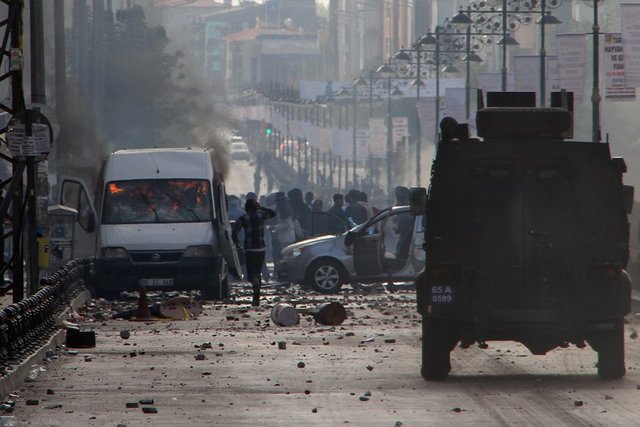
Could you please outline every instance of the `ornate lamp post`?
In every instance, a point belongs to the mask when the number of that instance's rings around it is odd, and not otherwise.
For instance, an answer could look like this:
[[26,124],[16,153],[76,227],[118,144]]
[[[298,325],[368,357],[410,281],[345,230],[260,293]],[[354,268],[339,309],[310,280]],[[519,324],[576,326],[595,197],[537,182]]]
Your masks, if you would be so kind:
[[[520,0],[499,0],[494,2],[484,1],[475,1],[470,3],[466,11],[462,9],[450,20],[454,24],[468,26],[467,35],[487,36],[494,35],[501,35],[501,39],[496,43],[502,47],[501,88],[502,92],[507,90],[507,46],[520,44],[510,35],[523,24],[528,26],[533,20],[530,14],[540,14],[538,21],[541,27],[540,34],[540,87],[541,105],[546,105],[546,68],[545,29],[546,25],[552,25],[562,23],[546,9],[559,7],[563,0],[542,0],[538,1]],[[469,31],[473,26],[474,32]]]
[[386,144],[387,156],[387,192],[390,193],[392,186],[392,169],[394,157],[393,154],[393,142],[392,105],[391,100],[402,97],[403,93],[396,87],[392,88],[392,78],[396,72],[392,66],[388,62],[377,68],[377,72],[380,77],[387,79],[387,127]]

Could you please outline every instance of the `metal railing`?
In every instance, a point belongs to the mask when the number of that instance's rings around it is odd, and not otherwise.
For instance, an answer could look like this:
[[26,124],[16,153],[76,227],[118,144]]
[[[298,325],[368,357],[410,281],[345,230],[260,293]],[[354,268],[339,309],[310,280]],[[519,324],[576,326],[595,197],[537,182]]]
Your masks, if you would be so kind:
[[56,315],[68,305],[70,300],[81,290],[92,267],[93,259],[75,259],[68,262],[52,275],[40,280],[40,288],[34,295],[19,302],[11,304],[0,311],[0,374],[5,375],[12,369],[12,365],[18,365],[28,356],[41,348],[54,333],[56,329]]

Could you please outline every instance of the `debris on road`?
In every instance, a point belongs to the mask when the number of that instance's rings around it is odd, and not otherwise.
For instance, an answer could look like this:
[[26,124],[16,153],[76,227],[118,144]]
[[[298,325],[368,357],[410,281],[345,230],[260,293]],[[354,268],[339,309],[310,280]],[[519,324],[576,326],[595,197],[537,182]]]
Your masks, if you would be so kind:
[[295,308],[288,304],[282,303],[277,303],[272,307],[271,314],[271,319],[273,323],[279,326],[293,326],[299,323],[300,317],[298,312]]

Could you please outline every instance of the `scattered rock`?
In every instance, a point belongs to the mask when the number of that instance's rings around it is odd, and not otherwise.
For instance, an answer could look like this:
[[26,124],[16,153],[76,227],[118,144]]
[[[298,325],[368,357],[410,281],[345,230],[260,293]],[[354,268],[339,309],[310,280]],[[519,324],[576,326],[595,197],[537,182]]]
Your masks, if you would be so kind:
[[140,405],[136,402],[127,402],[125,406],[127,407],[125,408],[138,408],[139,406]]
[[129,330],[121,330],[120,333],[120,337],[125,340],[130,338],[131,335]]
[[158,412],[156,408],[154,407],[142,407],[142,409],[143,413],[148,414],[157,414]]
[[317,413],[318,411],[318,409],[317,408],[313,408],[311,412],[313,413]]
[[286,348],[286,344],[288,344],[284,341],[279,341],[278,344],[278,349],[283,350],[287,349]]
[[305,366],[306,366],[304,362],[300,361],[299,363],[298,361],[297,367],[300,368],[305,368]]
[[396,340],[394,339],[385,339],[384,342],[388,344],[396,343]]
[[613,396],[607,395],[604,396],[605,400],[612,400],[613,398]]
[[35,399],[27,399],[25,403],[26,403],[27,406],[35,406],[39,405],[39,400]]
[[58,409],[62,408],[62,404],[53,404],[55,405],[50,405],[45,407],[45,409]]
[[457,412],[458,413],[462,412],[462,409],[458,407],[454,407],[452,410],[453,412]]
[[360,396],[359,399],[361,401],[368,401],[370,398],[366,396]]
[[367,365],[366,368],[367,370],[371,371],[375,368],[371,365]]
[[195,356],[195,360],[202,361],[200,360],[205,360],[206,358],[207,357],[203,354],[198,354]]
[[52,389],[47,389],[46,394],[49,395],[54,395],[55,393],[56,392]]
[[583,406],[584,402],[580,400],[575,400],[574,402],[574,406],[576,407],[580,407]]

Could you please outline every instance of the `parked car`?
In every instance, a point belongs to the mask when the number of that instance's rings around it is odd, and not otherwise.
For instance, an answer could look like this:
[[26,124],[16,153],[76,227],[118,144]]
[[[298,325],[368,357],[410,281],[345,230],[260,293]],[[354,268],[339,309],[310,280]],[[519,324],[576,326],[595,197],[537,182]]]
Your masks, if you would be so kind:
[[343,233],[316,237],[298,242],[283,249],[280,260],[275,264],[275,270],[278,280],[300,284],[325,294],[337,293],[345,283],[368,283],[406,281],[414,279],[425,263],[425,253],[423,249],[424,229],[423,216],[411,216],[408,205],[384,209],[367,221]]
[[237,141],[232,140],[231,147],[231,158],[234,160],[246,160],[246,161],[250,160],[250,154],[248,146],[245,142],[241,140]]

